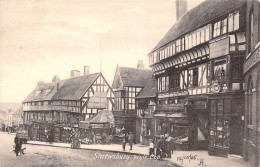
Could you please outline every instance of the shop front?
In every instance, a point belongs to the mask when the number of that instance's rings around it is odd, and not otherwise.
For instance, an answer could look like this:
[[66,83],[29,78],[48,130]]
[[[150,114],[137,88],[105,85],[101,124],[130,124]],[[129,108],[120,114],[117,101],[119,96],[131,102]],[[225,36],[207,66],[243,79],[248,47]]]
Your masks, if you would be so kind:
[[209,116],[208,101],[206,96],[196,96],[192,97],[189,97],[189,99],[185,106],[187,112],[188,118],[188,123],[189,128],[188,130],[190,142],[189,140],[189,149],[194,150],[206,150],[208,149],[209,133],[208,129],[209,125]]
[[244,99],[242,94],[235,94],[233,95],[222,95],[214,96],[210,97],[210,126],[209,131],[210,135],[209,142],[209,155],[214,155],[219,156],[226,157],[230,154],[234,154],[241,155],[242,153],[242,145],[244,122],[244,115],[243,117],[244,109]]

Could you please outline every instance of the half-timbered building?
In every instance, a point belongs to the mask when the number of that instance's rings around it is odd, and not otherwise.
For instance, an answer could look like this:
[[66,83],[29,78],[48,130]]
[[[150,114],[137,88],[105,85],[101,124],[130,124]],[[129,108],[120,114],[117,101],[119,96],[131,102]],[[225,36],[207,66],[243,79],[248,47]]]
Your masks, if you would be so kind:
[[149,82],[152,77],[152,72],[151,70],[143,69],[142,67],[137,68],[121,67],[117,66],[112,86],[113,90],[115,94],[115,110],[113,111],[115,118],[115,124],[117,128],[121,128],[122,130],[123,126],[127,132],[132,132],[135,136],[135,142],[139,142],[140,136],[140,132],[141,128],[140,121],[141,120],[137,118],[142,114],[142,110],[137,110],[136,101],[136,97],[140,91],[144,88],[148,80]]
[[246,15],[247,21],[246,27],[247,41],[247,46],[246,59],[244,64],[245,86],[245,112],[246,110],[245,119],[245,124],[244,143],[243,156],[246,161],[249,161],[252,167],[259,167],[260,165],[260,105],[260,2],[256,0],[247,0],[247,11]]
[[[211,1],[207,0],[184,14],[178,22],[176,22],[150,53],[149,55],[150,66],[158,83],[158,101],[156,109],[158,119],[155,125],[156,129],[155,132],[166,133],[172,133],[176,136],[187,137],[188,141],[188,149],[208,149],[211,155],[227,156],[228,153],[242,154],[242,144],[244,119],[244,103],[243,88],[244,84],[243,71],[243,62],[245,57],[246,43],[245,33],[246,21],[246,1],[238,0],[225,0]],[[169,119],[173,120],[167,123],[163,120]],[[179,121],[182,125],[177,125]]]
[[78,126],[79,121],[81,121],[91,117],[103,109],[107,109],[111,111],[114,107],[114,96],[113,92],[111,88],[101,73],[89,74],[83,76],[75,75],[74,74],[72,78],[60,81],[58,77],[55,75],[51,83],[44,83],[40,82],[37,86],[23,102],[24,119],[24,123],[31,125],[31,138],[38,140],[45,140],[46,134],[46,130],[51,132],[52,134],[55,130],[55,135],[54,139],[58,141],[62,141],[63,140],[60,134],[61,129],[65,127],[71,127]]

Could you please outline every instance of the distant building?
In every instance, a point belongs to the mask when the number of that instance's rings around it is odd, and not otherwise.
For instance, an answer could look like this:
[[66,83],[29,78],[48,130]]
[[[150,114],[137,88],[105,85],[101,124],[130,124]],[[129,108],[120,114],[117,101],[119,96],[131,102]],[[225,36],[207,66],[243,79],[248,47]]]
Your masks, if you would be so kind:
[[260,165],[260,105],[260,5],[259,1],[255,0],[247,0],[247,7],[246,16],[247,20],[246,24],[247,44],[247,49],[244,66],[245,84],[245,112],[246,110],[245,119],[245,123],[244,144],[243,155],[246,161],[250,162],[252,167],[259,167]]
[[12,111],[7,114],[7,126],[9,129],[7,130],[14,132],[15,132],[16,128],[20,126],[22,123],[23,125],[23,113],[22,106],[20,106],[16,111]]
[[30,126],[32,132],[31,137],[32,139],[41,140],[45,140],[45,136],[44,131],[50,131],[55,134],[56,137],[55,140],[59,141],[63,140],[60,133],[62,132],[62,127],[69,127],[78,126],[79,121],[84,120],[95,115],[95,114],[104,109],[107,109],[111,111],[114,107],[114,95],[112,90],[107,82],[101,73],[88,74],[88,68],[84,76],[80,76],[78,71],[71,71],[71,79],[61,80],[55,75],[51,83],[44,83],[40,82],[37,86],[29,95],[23,102],[24,119],[24,123]]
[[151,81],[152,75],[152,71],[143,68],[143,64],[140,60],[136,68],[122,67],[117,66],[112,86],[113,90],[115,94],[115,108],[113,112],[115,119],[115,124],[117,128],[122,128],[124,127],[127,132],[132,132],[135,136],[135,142],[140,142],[140,119],[137,117],[142,114],[141,110],[137,110],[136,98],[138,94],[147,84],[147,82]]

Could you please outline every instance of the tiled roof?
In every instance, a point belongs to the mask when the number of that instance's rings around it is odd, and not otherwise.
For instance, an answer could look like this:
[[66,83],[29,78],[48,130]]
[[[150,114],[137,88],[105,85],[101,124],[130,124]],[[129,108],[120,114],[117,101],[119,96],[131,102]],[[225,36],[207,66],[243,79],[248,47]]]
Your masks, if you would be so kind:
[[148,80],[147,81],[145,87],[139,92],[136,98],[145,98],[156,97],[157,89],[156,83],[157,83],[155,79],[150,79]]
[[89,121],[91,123],[105,123],[114,122],[114,117],[112,111],[107,110],[103,110],[101,111],[94,116],[88,119],[87,121]]
[[101,73],[96,73],[94,74],[93,74],[77,77],[64,80],[60,81],[60,87],[58,91],[57,90],[57,82],[45,83],[38,85],[29,95],[24,101],[25,102],[37,101],[52,100],[79,100],[84,94],[87,90],[100,74]]
[[123,86],[143,87],[146,85],[147,80],[151,79],[152,77],[152,71],[147,69],[142,69],[126,67],[119,67],[120,74],[123,84]]
[[189,32],[196,29],[201,27],[220,17],[225,15],[241,7],[245,4],[246,0],[207,0],[202,3],[184,14],[182,18],[170,28],[170,29],[154,48],[151,52],[152,52],[169,43],[174,40],[175,40]]
[[[37,86],[27,97],[23,102],[42,101],[49,100],[51,100],[53,96],[54,96],[57,91],[57,83],[53,82],[50,83],[43,83],[39,85],[39,83]],[[62,82],[63,84],[63,81]],[[51,92],[48,92],[49,91]]]
[[82,76],[74,78],[67,79],[61,87],[59,91],[53,96],[52,100],[78,100],[81,98],[91,85],[97,78],[100,74],[101,73],[94,73],[96,74],[85,75],[87,76]]

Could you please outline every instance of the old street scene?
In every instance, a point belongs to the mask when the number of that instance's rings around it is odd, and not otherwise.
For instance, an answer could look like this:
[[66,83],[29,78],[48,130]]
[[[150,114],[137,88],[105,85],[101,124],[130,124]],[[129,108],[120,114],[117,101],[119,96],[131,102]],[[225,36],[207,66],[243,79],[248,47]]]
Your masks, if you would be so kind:
[[47,1],[27,1],[9,0],[0,2],[1,21],[0,60],[0,166],[6,167],[19,166],[105,166],[109,167],[130,166],[220,167],[260,167],[260,0],[137,0],[125,1],[121,0],[99,1],[86,0],[68,1],[61,0]]

